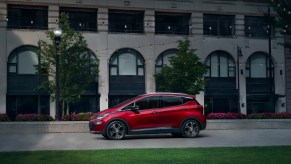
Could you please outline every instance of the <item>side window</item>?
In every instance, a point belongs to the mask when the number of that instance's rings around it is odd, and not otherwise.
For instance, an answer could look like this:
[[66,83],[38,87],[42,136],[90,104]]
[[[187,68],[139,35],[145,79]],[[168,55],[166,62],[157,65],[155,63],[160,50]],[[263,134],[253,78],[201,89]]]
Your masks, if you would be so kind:
[[153,109],[158,107],[159,97],[155,96],[156,97],[150,97],[144,98],[135,102],[135,105],[140,107],[138,108],[141,110],[149,109]]
[[182,97],[166,96],[162,96],[161,99],[161,107],[166,107],[175,106],[183,104],[183,99]]

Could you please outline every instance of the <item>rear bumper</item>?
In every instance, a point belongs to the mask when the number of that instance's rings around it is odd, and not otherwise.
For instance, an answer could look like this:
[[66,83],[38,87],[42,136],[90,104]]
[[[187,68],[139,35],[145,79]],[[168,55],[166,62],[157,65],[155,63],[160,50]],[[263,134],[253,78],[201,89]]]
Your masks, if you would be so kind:
[[205,130],[206,128],[206,122],[205,124],[201,124],[201,130]]
[[94,131],[90,131],[91,134],[104,134],[102,132]]

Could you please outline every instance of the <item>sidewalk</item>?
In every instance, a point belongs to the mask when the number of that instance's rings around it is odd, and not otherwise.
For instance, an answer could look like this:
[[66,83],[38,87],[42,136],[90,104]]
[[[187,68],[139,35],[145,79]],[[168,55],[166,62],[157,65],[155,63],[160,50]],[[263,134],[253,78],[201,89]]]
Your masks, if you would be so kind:
[[235,147],[258,146],[274,146],[291,145],[291,129],[244,129],[240,130],[202,130],[198,138],[173,138],[170,134],[162,135],[127,136],[125,140],[118,141],[106,140],[101,136],[88,133],[41,133],[9,134],[0,134],[0,152],[9,151],[25,151],[48,150],[85,150],[108,149],[140,148],[185,148],[189,147],[193,148],[202,147]]

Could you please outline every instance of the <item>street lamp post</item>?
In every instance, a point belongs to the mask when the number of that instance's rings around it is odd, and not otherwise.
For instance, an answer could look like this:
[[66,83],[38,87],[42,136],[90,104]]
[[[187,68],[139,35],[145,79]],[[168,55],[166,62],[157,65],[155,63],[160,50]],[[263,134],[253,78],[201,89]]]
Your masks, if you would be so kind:
[[241,110],[240,103],[240,63],[239,59],[242,55],[242,52],[241,47],[237,46],[237,78],[238,92],[238,113],[242,112],[241,111],[240,108]]
[[273,75],[272,68],[272,61],[271,57],[272,58],[271,44],[272,30],[272,26],[271,28],[272,24],[271,20],[270,9],[268,5],[268,10],[267,14],[268,20],[267,30],[268,34],[267,32],[268,36],[268,45],[269,61],[269,77],[271,81],[272,86],[271,87],[271,91],[273,91],[273,87],[275,86],[273,86],[272,75]]
[[55,118],[58,122],[60,120],[60,116],[59,101],[59,60],[60,52],[59,48],[60,44],[62,31],[61,28],[60,29],[58,25],[54,30],[53,33],[54,31],[54,37],[55,35],[54,39],[56,47],[56,65],[55,84],[56,88],[55,93],[55,101],[56,113]]

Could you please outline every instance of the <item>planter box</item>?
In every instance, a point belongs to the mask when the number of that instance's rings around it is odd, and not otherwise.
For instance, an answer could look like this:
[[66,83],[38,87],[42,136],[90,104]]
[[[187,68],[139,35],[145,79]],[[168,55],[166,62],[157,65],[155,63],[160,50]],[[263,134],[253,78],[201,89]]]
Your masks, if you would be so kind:
[[7,133],[72,133],[70,132],[75,133],[89,132],[88,121],[63,121],[55,122],[51,121],[53,122],[4,122],[0,123],[0,134]]
[[291,119],[232,119],[219,119],[217,120],[207,120],[207,129],[211,130],[215,130],[234,129],[291,129]]
[[[89,133],[88,121],[58,121],[54,122],[0,122],[0,134],[13,133]],[[223,130],[256,129],[291,129],[291,119],[246,119],[222,120],[207,120],[207,130]]]

